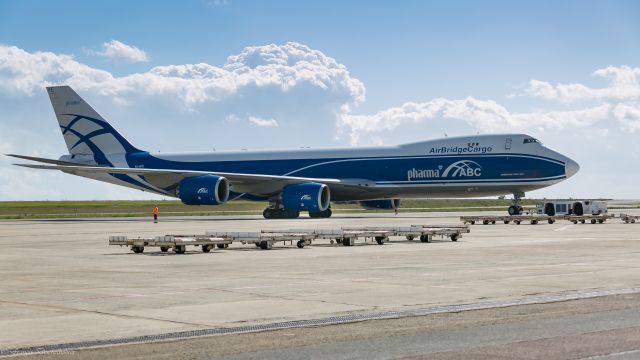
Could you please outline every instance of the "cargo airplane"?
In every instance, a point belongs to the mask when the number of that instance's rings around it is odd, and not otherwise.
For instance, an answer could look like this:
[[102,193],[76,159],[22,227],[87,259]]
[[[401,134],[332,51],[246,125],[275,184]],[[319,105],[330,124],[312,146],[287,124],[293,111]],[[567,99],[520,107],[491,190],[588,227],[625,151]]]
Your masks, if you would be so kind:
[[297,218],[302,211],[308,212],[310,217],[326,218],[331,216],[331,202],[357,202],[367,209],[398,209],[401,198],[463,198],[514,194],[514,204],[507,209],[511,215],[523,213],[519,201],[525,192],[546,187],[567,179],[579,171],[579,165],[569,158],[542,145],[536,138],[523,134],[477,135],[445,138],[393,146],[349,148],[190,153],[152,154],[134,146],[68,86],[56,86],[46,88],[69,152],[57,160],[12,154],[8,156],[37,162],[41,164],[15,164],[29,168],[58,170],[71,174],[176,198],[189,205],[219,205],[237,199],[268,201],[269,205],[263,212],[264,218]]

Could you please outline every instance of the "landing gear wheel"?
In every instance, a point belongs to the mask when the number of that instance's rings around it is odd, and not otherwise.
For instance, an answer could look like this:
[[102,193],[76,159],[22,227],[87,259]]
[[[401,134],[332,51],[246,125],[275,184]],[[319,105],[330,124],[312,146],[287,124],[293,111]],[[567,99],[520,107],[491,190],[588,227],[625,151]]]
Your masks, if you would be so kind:
[[508,214],[512,216],[517,215],[522,215],[523,211],[523,208],[519,205],[510,205],[508,209]]
[[263,212],[263,217],[266,219],[291,219],[299,217],[299,211],[268,207]]
[[327,218],[331,217],[332,213],[332,211],[329,207],[327,210],[315,212],[309,211],[309,217],[314,218]]

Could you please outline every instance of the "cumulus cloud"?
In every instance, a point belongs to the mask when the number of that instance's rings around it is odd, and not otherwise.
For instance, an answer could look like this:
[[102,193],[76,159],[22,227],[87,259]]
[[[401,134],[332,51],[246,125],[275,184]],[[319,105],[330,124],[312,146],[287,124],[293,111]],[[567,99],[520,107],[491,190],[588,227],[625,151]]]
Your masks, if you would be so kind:
[[180,99],[187,108],[206,102],[215,102],[238,93],[242,88],[253,87],[261,88],[274,87],[285,93],[298,86],[308,85],[334,95],[342,99],[341,110],[346,111],[365,100],[365,89],[362,82],[352,77],[346,67],[320,52],[301,44],[291,42],[283,45],[271,45],[247,47],[239,54],[231,56],[221,68],[207,63],[157,66],[146,72],[117,77],[106,71],[93,68],[78,62],[72,56],[45,52],[28,52],[14,46],[0,45],[0,90],[19,92],[30,95],[46,86],[54,84],[67,84],[79,90],[90,90],[106,96],[120,96],[132,93],[150,95],[168,95]]
[[471,97],[460,100],[451,100],[440,98],[420,103],[408,102],[398,107],[394,107],[380,111],[372,115],[356,115],[346,114],[342,115],[339,124],[342,129],[347,128],[350,132],[351,144],[358,144],[363,133],[376,133],[392,130],[401,126],[406,123],[418,123],[438,119],[451,119],[464,121],[473,128],[486,132],[498,132],[514,130],[519,131],[534,128],[562,129],[587,127],[599,121],[606,120],[610,113],[610,106],[606,104],[584,109],[568,111],[548,112],[541,111],[525,113],[513,113],[503,106],[491,100],[481,100]]
[[589,128],[600,122],[616,119],[621,130],[633,133],[640,129],[640,69],[627,66],[611,66],[594,71],[593,75],[607,80],[607,86],[594,88],[578,83],[553,85],[547,81],[531,80],[523,95],[557,102],[564,105],[580,101],[580,105],[574,109],[559,111],[512,112],[504,106],[492,100],[481,100],[471,97],[457,100],[439,98],[424,102],[408,102],[400,106],[389,108],[370,115],[355,115],[349,112],[341,114],[338,124],[341,132],[349,132],[352,145],[359,143],[363,134],[373,134],[396,129],[404,124],[425,122],[429,120],[450,119],[463,121],[473,128],[483,132],[521,131],[535,129],[542,131],[546,129],[557,130],[583,128]]
[[148,62],[150,59],[146,52],[134,46],[125,44],[117,40],[112,40],[102,44],[102,50],[98,51],[90,51],[90,53],[104,57],[108,59],[117,61],[120,60],[130,62]]
[[13,94],[20,94],[33,95],[35,91],[42,91],[43,87],[56,84],[67,84],[85,89],[91,84],[95,86],[113,81],[114,77],[109,72],[92,68],[74,60],[72,56],[39,51],[31,53],[14,46],[0,45],[0,90]]
[[252,124],[257,126],[266,127],[277,127],[279,126],[278,122],[274,119],[265,119],[253,116],[249,116],[248,121]]
[[635,133],[636,131],[640,131],[640,105],[636,104],[633,106],[626,104],[618,104],[613,111],[614,116],[624,130],[628,131],[631,133]]
[[535,80],[531,80],[528,87],[525,91],[526,95],[567,103],[584,100],[619,100],[617,101],[636,99],[640,98],[640,68],[634,68],[627,66],[610,66],[605,68],[596,70],[592,75],[606,80],[608,85],[601,88],[593,88],[579,83],[567,84],[552,84],[545,81]]

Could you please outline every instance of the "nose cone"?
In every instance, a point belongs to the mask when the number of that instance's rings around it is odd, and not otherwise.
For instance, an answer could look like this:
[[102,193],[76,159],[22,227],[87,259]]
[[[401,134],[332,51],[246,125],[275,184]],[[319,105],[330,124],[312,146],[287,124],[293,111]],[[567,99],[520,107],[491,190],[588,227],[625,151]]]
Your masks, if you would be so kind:
[[574,161],[568,158],[565,162],[565,169],[566,177],[568,178],[572,176],[578,172],[580,168],[580,166]]

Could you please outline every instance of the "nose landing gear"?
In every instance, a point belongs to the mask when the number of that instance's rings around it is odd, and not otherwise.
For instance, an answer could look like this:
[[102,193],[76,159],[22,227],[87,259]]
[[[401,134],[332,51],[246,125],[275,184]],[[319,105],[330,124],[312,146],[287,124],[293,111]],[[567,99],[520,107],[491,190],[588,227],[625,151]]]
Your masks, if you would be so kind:
[[523,211],[523,207],[520,204],[521,199],[526,195],[523,193],[514,193],[514,204],[508,207],[508,214],[513,216],[514,215],[522,215]]

